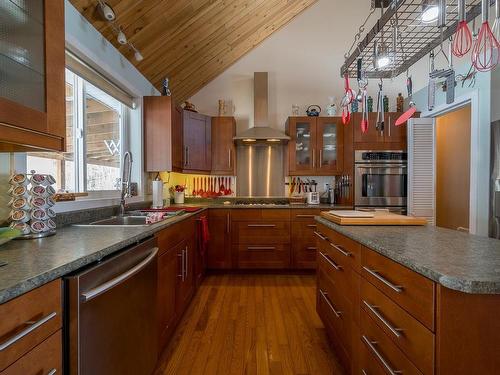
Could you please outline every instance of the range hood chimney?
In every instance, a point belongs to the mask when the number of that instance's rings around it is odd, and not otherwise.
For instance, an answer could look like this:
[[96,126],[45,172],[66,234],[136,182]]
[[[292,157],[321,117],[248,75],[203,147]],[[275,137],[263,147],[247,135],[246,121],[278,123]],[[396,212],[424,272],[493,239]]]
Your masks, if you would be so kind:
[[287,143],[291,138],[282,132],[282,131],[269,127],[268,102],[268,72],[254,72],[254,126],[236,135],[233,139],[236,141],[250,144],[256,142],[281,143]]

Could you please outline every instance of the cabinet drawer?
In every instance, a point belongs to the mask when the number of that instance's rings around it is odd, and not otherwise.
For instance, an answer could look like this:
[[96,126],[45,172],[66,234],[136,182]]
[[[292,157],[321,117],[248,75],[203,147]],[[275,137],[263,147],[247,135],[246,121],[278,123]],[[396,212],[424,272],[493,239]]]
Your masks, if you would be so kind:
[[253,244],[241,244],[233,247],[233,251],[237,251],[238,268],[243,269],[261,269],[265,268],[270,269],[279,269],[288,268],[290,264],[290,256],[289,245],[285,244],[267,244],[255,243]]
[[396,374],[401,373],[407,375],[418,375],[422,374],[408,358],[403,353],[372,320],[364,311],[361,315],[361,322],[360,333],[361,331],[362,351],[369,357],[362,360],[362,367],[364,363],[369,364],[376,363],[384,369],[387,374]]
[[305,221],[292,221],[291,226],[292,262],[293,268],[300,269],[316,269],[316,241],[314,233],[316,226],[313,221],[303,220]]
[[319,269],[317,277],[318,277],[318,302],[324,305],[324,319],[327,320],[334,330],[348,354],[350,355],[351,351],[351,337],[352,311],[351,304],[339,290],[336,286],[334,281],[325,273],[323,269]]
[[423,325],[367,281],[363,280],[361,286],[361,306],[364,312],[369,315],[372,319],[424,374],[432,374],[434,366],[434,334]]
[[362,247],[362,275],[385,294],[431,330],[434,331],[434,312],[435,286],[434,282],[399,264],[365,247]]
[[176,245],[183,240],[190,237],[194,236],[194,225],[192,219],[188,219],[162,230],[156,234],[159,250],[159,255],[163,254],[166,251]]
[[314,217],[319,215],[320,213],[320,209],[312,208],[308,208],[306,209],[291,209],[291,214],[290,212],[291,219],[292,221],[311,222],[315,222]]
[[269,220],[288,221],[290,220],[290,209],[286,208],[280,209],[246,209],[233,209],[231,213],[231,219],[234,221],[265,221]]
[[264,222],[260,221],[247,221],[243,222],[236,222],[232,227],[233,242],[237,244],[286,244],[290,242],[290,223],[283,221],[268,221]]
[[352,270],[350,267],[341,264],[332,253],[333,253],[329,248],[325,249],[319,248],[317,258],[318,268],[325,272],[335,285],[335,288],[346,298],[351,302],[353,297],[351,281],[352,282],[351,276]]
[[324,237],[326,237],[325,241],[328,242],[329,246],[345,259],[347,264],[358,272],[360,272],[361,268],[361,245],[354,241],[319,223],[317,230]]
[[1,305],[0,306],[0,345],[4,350],[0,350],[0,369],[4,369],[55,332],[62,327],[61,300],[61,280],[55,280],[49,283]]
[[3,371],[0,375],[51,375],[62,374],[62,337],[61,330],[59,330]]

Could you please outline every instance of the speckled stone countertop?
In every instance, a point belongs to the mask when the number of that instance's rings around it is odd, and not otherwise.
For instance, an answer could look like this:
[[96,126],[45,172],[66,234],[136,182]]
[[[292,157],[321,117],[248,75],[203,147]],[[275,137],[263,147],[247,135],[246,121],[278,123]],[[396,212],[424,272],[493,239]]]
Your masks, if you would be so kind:
[[317,221],[379,253],[450,289],[475,294],[500,294],[500,241],[498,240],[431,226],[341,226],[320,217],[316,217]]
[[0,247],[0,261],[9,262],[6,266],[0,267],[0,304],[87,265],[150,236],[160,230],[177,223],[203,211],[203,209],[197,212],[167,219],[161,222],[145,227],[81,227],[69,226],[58,229],[56,236],[36,240],[12,241]]

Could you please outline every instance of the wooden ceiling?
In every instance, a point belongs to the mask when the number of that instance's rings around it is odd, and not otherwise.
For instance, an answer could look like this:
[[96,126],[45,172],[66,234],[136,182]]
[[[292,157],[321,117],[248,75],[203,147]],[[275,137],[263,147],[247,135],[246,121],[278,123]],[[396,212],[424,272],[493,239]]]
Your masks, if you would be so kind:
[[172,91],[176,101],[181,102],[189,98],[273,33],[318,0],[106,0],[112,6],[117,16],[116,23],[121,26],[127,37],[141,53],[144,58],[141,62],[136,62],[130,49],[126,46],[119,45],[108,22],[103,21],[96,10],[97,0],[71,0],[72,4],[124,55],[136,66],[151,83],[161,91],[161,85],[164,77],[169,77]]

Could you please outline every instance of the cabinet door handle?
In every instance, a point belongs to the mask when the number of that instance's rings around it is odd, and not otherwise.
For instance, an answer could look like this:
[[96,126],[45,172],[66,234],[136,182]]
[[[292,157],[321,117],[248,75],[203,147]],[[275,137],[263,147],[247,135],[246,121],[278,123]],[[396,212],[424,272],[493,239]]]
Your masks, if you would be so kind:
[[393,370],[390,366],[388,362],[378,351],[375,346],[377,343],[376,341],[372,341],[368,339],[364,334],[362,338],[365,344],[376,357],[379,360],[390,375],[402,374],[402,371],[397,370]]
[[319,289],[321,295],[330,308],[334,313],[337,318],[340,318],[342,314],[342,312],[335,309],[335,308],[331,302],[328,297],[328,293],[320,289],[320,291]]
[[230,234],[230,215],[231,214],[227,213],[226,218],[226,233]]
[[189,165],[189,149],[187,145],[185,148],[185,160],[184,165],[187,166]]
[[247,250],[252,251],[260,251],[271,250],[275,250],[276,248],[277,247],[269,246],[249,246],[248,245]]
[[228,151],[228,166],[230,170],[231,168],[232,162],[231,158],[232,154],[231,156],[232,152],[231,154],[231,148],[229,148]]
[[315,215],[299,214],[298,215],[297,213],[296,218],[314,218],[315,216]]
[[308,224],[310,225],[307,225],[307,227],[312,228],[317,228],[317,225],[312,224]]
[[307,250],[315,250],[313,251],[317,250],[317,247],[307,247]]
[[388,128],[389,126],[388,133],[389,138],[391,135],[391,117],[389,114],[388,119]]
[[368,375],[368,374],[365,369],[363,369],[361,370],[362,374],[363,375]]
[[323,149],[320,149],[319,152],[319,163],[318,167],[321,168],[323,163]]
[[326,240],[327,238],[320,233],[316,231],[314,231],[314,234],[320,238],[322,240]]
[[371,275],[387,286],[394,291],[398,293],[400,293],[403,291],[403,287],[398,285],[395,285],[383,277],[376,271],[372,270],[365,266],[363,266],[363,269]]
[[312,168],[315,168],[315,153],[316,151],[314,147],[312,150]]
[[188,259],[189,257],[188,248],[187,245],[184,251],[185,251],[185,279],[187,279],[188,275]]
[[6,349],[18,341],[38,328],[52,319],[57,315],[57,312],[53,312],[48,315],[35,322],[25,322],[29,326],[17,334],[9,338],[5,341],[0,344],[0,352]]
[[400,334],[401,329],[393,327],[381,313],[377,310],[376,306],[371,305],[365,300],[363,300],[363,303],[369,310],[371,312],[389,329],[392,334],[398,338],[402,337],[401,336],[401,332]]
[[246,226],[252,228],[257,227],[261,227],[266,228],[264,227],[273,228],[277,226],[274,224],[249,224]]
[[57,369],[53,368],[55,369],[50,370],[47,374],[48,375],[55,375],[57,373]]
[[327,255],[322,252],[320,252],[320,254],[335,270],[339,271],[343,268],[342,267],[338,265]]
[[330,244],[331,246],[343,255],[347,257],[348,257],[352,254],[344,250],[344,248],[342,246],[331,243]]

